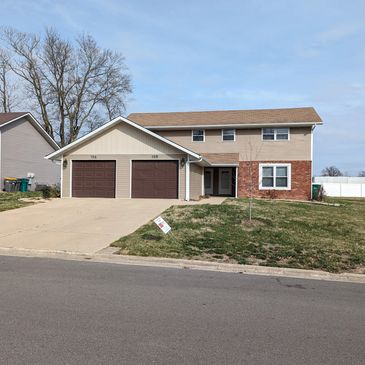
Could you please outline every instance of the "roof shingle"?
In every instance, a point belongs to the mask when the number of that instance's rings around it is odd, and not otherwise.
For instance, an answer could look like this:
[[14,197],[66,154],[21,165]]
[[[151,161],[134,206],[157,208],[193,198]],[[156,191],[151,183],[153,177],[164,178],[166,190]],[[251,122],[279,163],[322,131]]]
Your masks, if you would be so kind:
[[29,113],[25,112],[9,112],[7,113],[0,113],[0,126],[3,124],[27,114]]
[[300,108],[268,109],[246,110],[233,110],[186,112],[147,113],[133,113],[128,116],[129,119],[145,127],[169,127],[178,126],[185,127],[197,125],[250,125],[291,123],[296,124],[306,123],[319,124],[323,123],[320,117],[313,107],[304,107]]
[[223,165],[228,164],[226,165],[237,164],[238,166],[239,160],[239,154],[237,153],[203,153],[202,156],[205,159],[211,164],[214,165]]

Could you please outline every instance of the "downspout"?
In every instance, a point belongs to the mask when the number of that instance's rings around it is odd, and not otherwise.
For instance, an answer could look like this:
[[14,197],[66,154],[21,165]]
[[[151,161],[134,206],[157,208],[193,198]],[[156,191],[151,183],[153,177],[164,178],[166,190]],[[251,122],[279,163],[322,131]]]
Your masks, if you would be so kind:
[[313,180],[313,132],[316,126],[317,125],[313,125],[311,129],[311,188],[310,193],[311,201],[313,198],[312,186]]
[[2,153],[1,138],[1,127],[0,130],[0,187],[1,191],[3,187],[3,183],[2,168],[1,164],[2,160],[2,156],[1,151]]
[[185,165],[185,199],[186,201],[190,201],[190,162],[189,155],[187,155],[187,159]]

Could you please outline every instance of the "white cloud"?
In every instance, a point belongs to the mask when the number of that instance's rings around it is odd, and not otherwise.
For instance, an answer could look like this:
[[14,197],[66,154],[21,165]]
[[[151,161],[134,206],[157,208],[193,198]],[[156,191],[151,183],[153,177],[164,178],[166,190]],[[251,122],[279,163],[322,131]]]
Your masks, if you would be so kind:
[[364,30],[365,25],[363,24],[341,24],[322,32],[317,35],[317,39],[322,43],[325,43],[336,42],[351,36]]

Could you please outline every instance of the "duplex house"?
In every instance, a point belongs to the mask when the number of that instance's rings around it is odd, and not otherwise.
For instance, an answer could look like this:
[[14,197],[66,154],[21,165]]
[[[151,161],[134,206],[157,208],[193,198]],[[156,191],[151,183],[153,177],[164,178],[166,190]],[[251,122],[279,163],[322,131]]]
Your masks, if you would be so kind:
[[322,120],[312,107],[303,108],[164,113],[132,113],[127,118],[119,117],[63,148],[50,154],[47,159],[61,159],[62,197],[162,198],[181,199],[196,199],[203,195],[217,196],[245,197],[249,196],[297,199],[311,199],[311,191],[313,148],[313,132],[316,125],[322,124]]
[[3,191],[5,177],[23,177],[32,176],[33,185],[38,184],[52,185],[60,182],[60,167],[50,161],[45,160],[44,156],[59,149],[57,144],[47,133],[32,115],[31,113],[25,112],[12,112],[8,113],[0,113],[0,186]]

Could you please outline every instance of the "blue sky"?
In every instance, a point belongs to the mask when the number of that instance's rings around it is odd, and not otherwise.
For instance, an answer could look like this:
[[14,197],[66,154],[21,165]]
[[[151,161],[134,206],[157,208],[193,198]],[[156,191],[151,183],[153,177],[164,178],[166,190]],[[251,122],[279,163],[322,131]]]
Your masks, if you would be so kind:
[[315,155],[314,172],[319,173],[324,166],[335,165],[342,170],[355,175],[365,168],[365,1],[341,0],[271,1],[267,0],[209,1],[98,0],[78,1],[35,0],[31,1],[2,0],[1,15],[1,25],[14,26],[23,31],[41,31],[47,26],[54,26],[66,37],[71,39],[82,31],[93,35],[102,46],[123,52],[133,79],[134,92],[128,103],[127,112],[212,110],[219,109],[246,109],[305,106],[314,106],[325,122],[324,126],[317,127],[315,135]]

